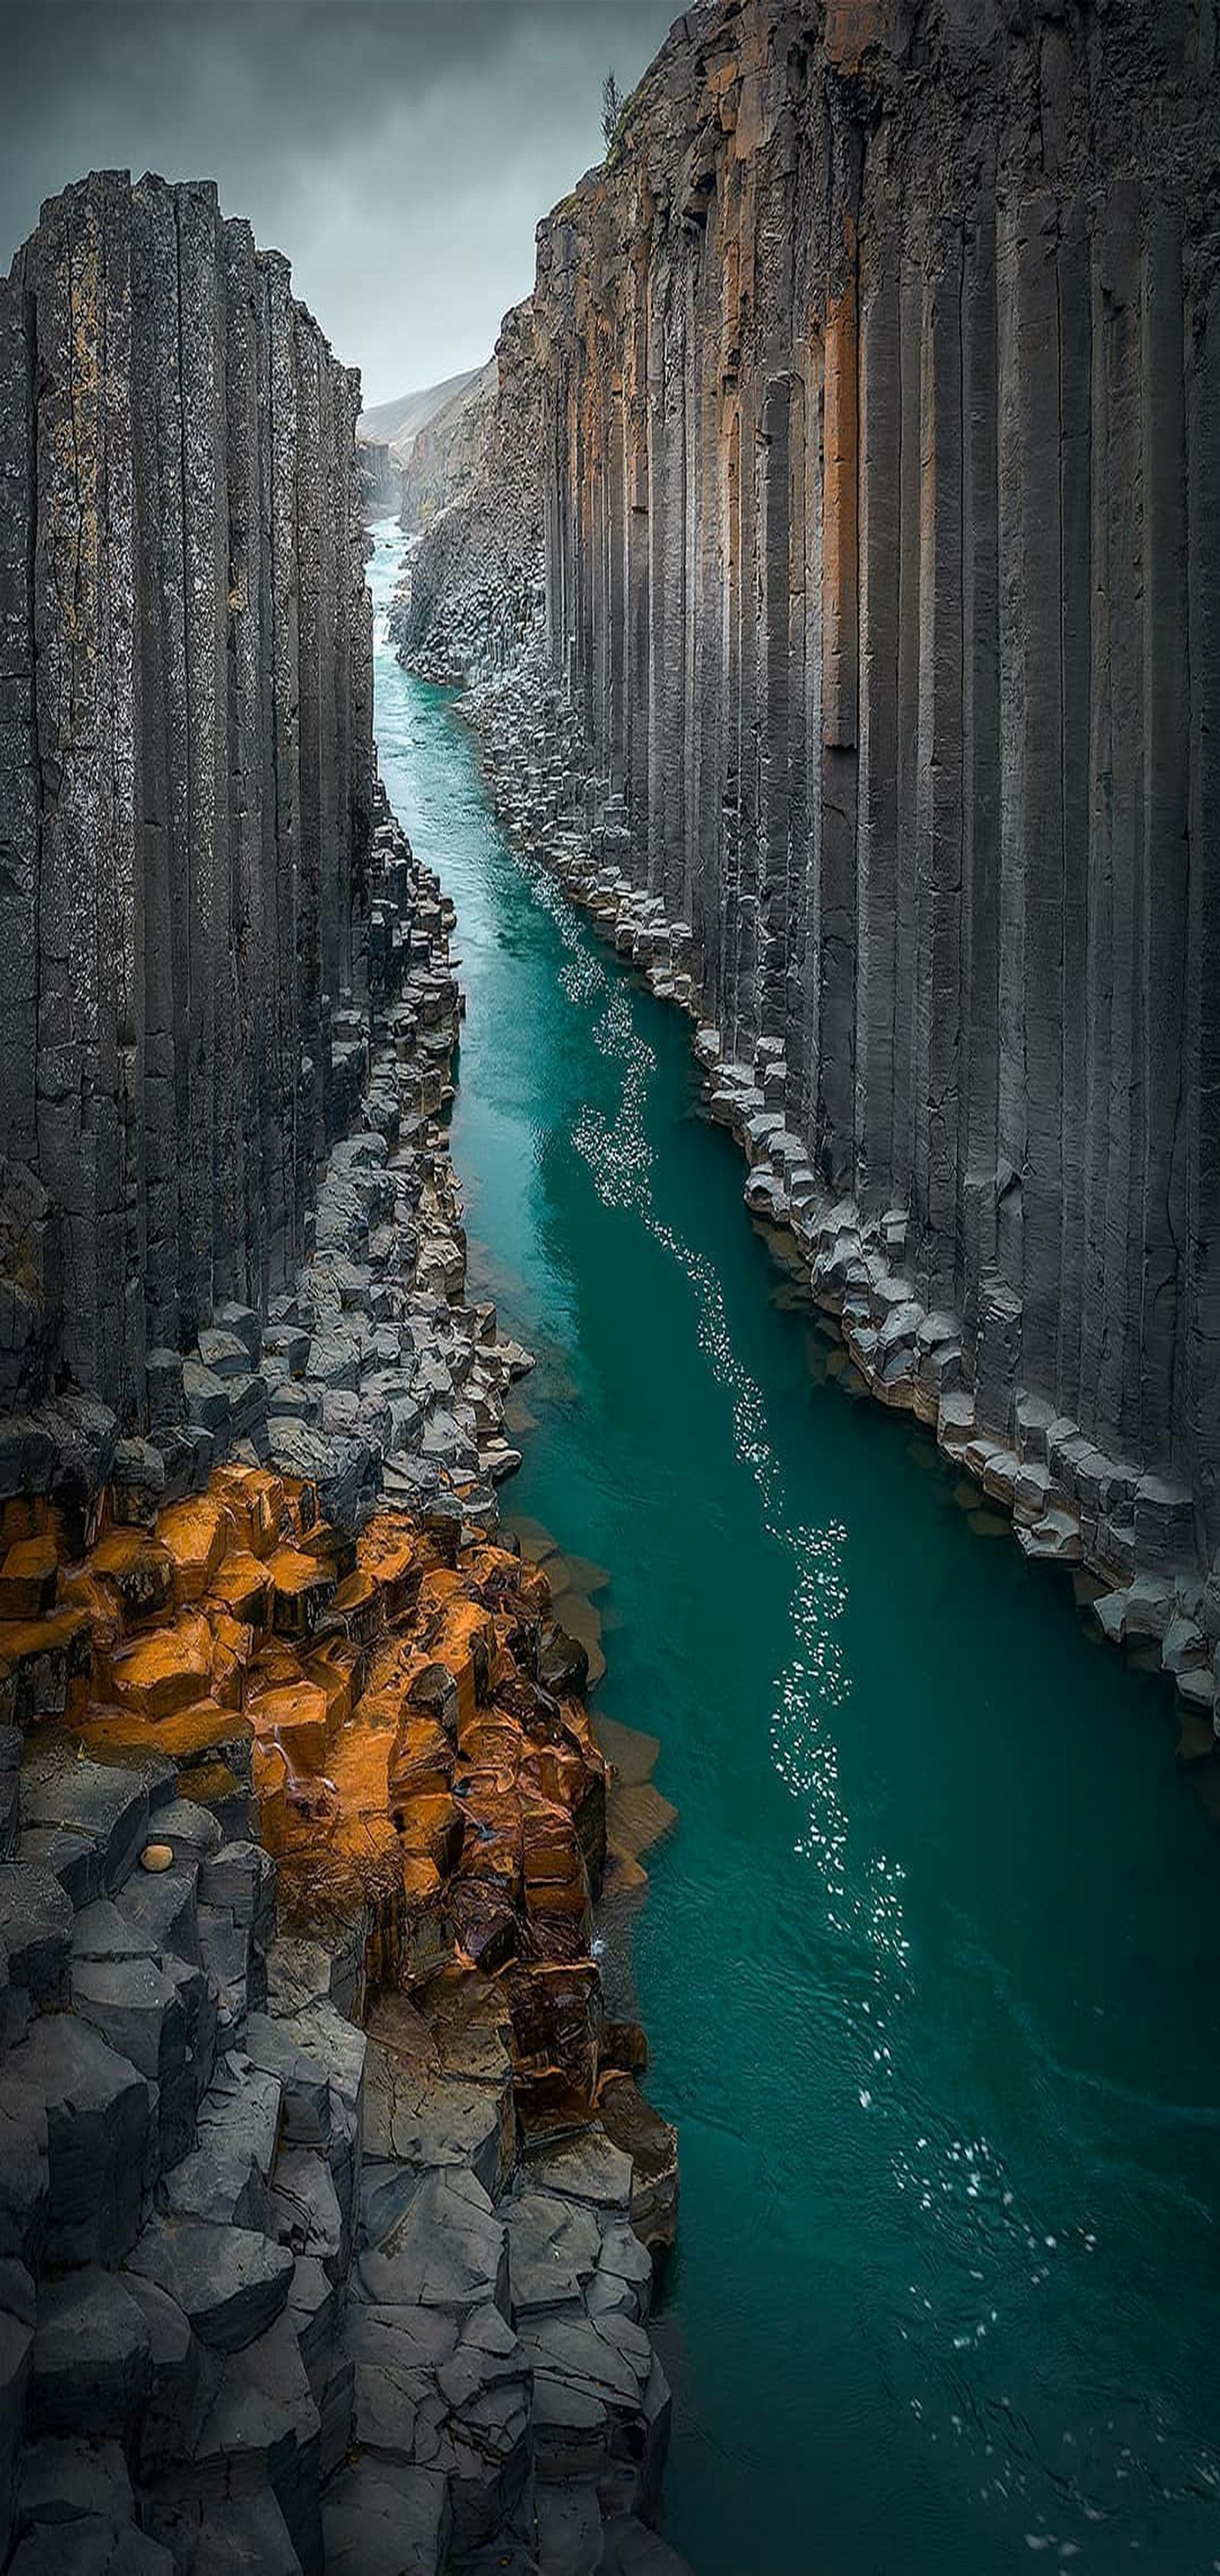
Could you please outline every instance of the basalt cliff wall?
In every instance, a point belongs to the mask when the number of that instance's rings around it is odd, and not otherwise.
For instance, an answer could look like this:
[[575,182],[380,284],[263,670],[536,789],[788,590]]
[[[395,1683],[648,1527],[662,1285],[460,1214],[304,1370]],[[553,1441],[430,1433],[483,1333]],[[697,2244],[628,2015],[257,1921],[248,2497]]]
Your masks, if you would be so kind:
[[357,434],[357,467],[360,499],[364,512],[369,516],[396,511],[401,506],[402,492],[401,470],[390,444],[369,439]]
[[[527,301],[505,316],[494,359],[495,391],[485,385],[486,369],[458,404],[432,423],[435,509],[408,560],[402,605],[393,612],[392,631],[402,658],[438,677],[492,676],[510,666],[543,612],[543,485],[540,471],[543,385],[537,362],[534,309]],[[404,474],[405,522],[412,503],[411,469]]]
[[33,1402],[66,1375],[133,1421],[142,1415],[147,1351],[188,1342],[223,1298],[264,1302],[291,1279],[305,1248],[318,1158],[327,1138],[332,1006],[359,985],[372,782],[371,634],[353,448],[360,387],[291,292],[288,264],[219,212],[215,189],[106,172],[53,199],[0,289],[0,945],[4,978],[0,1151],[6,1159],[0,1263],[0,1400]]
[[549,659],[590,750],[593,840],[692,931],[696,984],[729,1061],[781,1063],[784,1122],[803,1143],[823,1204],[876,1227],[927,1310],[952,1310],[981,1422],[1009,1436],[1018,1388],[1114,1461],[1113,1521],[1130,1529],[1133,1465],[1163,1548],[1210,1557],[1220,1540],[1220,40],[1213,6],[928,0],[825,8],[800,0],[719,0],[682,18],[624,114],[608,158],[540,228],[532,326],[542,442]]
[[461,382],[458,391],[421,426],[410,443],[401,465],[401,522],[407,533],[421,533],[444,507],[457,498],[469,477],[479,471],[492,427],[492,416],[499,389],[499,366],[494,356],[483,369]]

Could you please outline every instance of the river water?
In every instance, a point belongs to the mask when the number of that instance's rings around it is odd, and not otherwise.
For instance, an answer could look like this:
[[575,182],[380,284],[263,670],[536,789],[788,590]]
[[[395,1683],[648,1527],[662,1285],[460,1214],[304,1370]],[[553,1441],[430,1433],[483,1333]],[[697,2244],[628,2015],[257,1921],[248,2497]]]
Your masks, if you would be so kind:
[[660,2340],[676,2396],[664,2527],[700,2576],[1003,2576],[1039,2557],[1097,2576],[1139,2565],[1162,2576],[1220,2569],[1220,1847],[1175,1758],[1175,1714],[1165,1686],[1088,1639],[1066,1576],[1027,1567],[1011,1540],[980,1534],[929,1438],[826,1378],[827,1338],[790,1301],[743,1208],[737,1149],[699,1116],[686,1027],[610,957],[558,890],[513,853],[490,815],[470,738],[444,695],[399,670],[384,631],[399,542],[382,527],[370,571],[377,614],[376,718],[382,776],[401,821],[454,898],[468,1012],[461,1048],[453,1153],[468,1194],[473,1278],[538,1354],[522,1473],[502,1499],[610,1569],[601,1708],[662,1738],[658,1783],[681,1812],[628,1929],[608,1927],[607,1977],[631,1980],[653,2052],[648,2090],[681,2131],[681,2242],[661,2299]]

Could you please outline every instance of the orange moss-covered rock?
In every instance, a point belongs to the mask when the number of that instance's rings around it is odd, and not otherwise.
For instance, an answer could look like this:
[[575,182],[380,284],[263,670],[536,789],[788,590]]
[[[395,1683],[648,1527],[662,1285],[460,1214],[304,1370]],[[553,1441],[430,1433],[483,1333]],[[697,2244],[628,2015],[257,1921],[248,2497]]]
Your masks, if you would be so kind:
[[363,1734],[374,1734],[384,1738],[387,1760],[389,1745],[400,1722],[404,1703],[402,1691],[393,1689],[382,1692],[365,1691],[353,1703],[350,1724],[351,1730]]
[[306,1480],[290,1476],[278,1478],[283,1494],[283,1508],[281,1524],[281,1536],[285,1542],[299,1544],[307,1534],[321,1525],[321,1513],[316,1488]]
[[386,1621],[386,1610],[383,1596],[373,1576],[359,1567],[338,1584],[326,1613],[327,1629],[338,1627],[350,1638],[364,1645],[371,1644],[384,1628]]
[[[124,1625],[119,1606],[109,1585],[95,1575],[90,1561],[59,1580],[58,1608],[81,1613],[87,1619],[90,1651],[89,1665],[93,1695],[109,1692],[113,1655],[123,1641]],[[83,1670],[85,1659],[82,1651],[81,1664]]]
[[388,1812],[388,1765],[394,1737],[394,1722],[379,1716],[376,1709],[363,1702],[358,1703],[351,1723],[341,1731],[335,1742],[331,1770],[346,1809],[355,1814],[386,1816]]
[[587,1768],[585,1760],[573,1745],[561,1741],[557,1743],[530,1743],[521,1755],[518,1772],[521,1785],[535,1797],[569,1813],[574,1812],[581,1799],[585,1784]]
[[272,1586],[267,1568],[248,1547],[240,1546],[230,1551],[217,1569],[209,1588],[208,1601],[224,1608],[234,1617],[254,1627],[263,1627],[269,1616]]
[[41,1659],[52,1657],[65,1659],[73,1670],[87,1664],[91,1641],[88,1610],[59,1608],[42,1618],[0,1621],[0,1658],[14,1673]]
[[493,1778],[477,1778],[463,1789],[461,1803],[467,1826],[462,1853],[462,1875],[494,1883],[514,1908],[521,1903],[523,1888],[523,1852],[520,1802],[512,1785],[503,1785]]
[[175,1563],[166,1545],[137,1528],[115,1527],[106,1532],[88,1556],[88,1570],[112,1591],[126,1627],[142,1624],[167,1611],[175,1597]]
[[501,1778],[508,1782],[515,1782],[523,1750],[521,1727],[510,1718],[493,1708],[477,1712],[472,1720],[459,1731],[459,1748],[465,1765],[470,1773]]
[[425,1715],[410,1714],[398,1724],[387,1767],[387,1793],[392,1812],[413,1796],[448,1794],[453,1783],[455,1755],[447,1734],[437,1721]]
[[211,1586],[212,1580],[233,1542],[233,1517],[218,1494],[210,1492],[169,1505],[158,1516],[156,1536],[173,1561],[175,1598],[179,1603],[197,1602]]
[[268,1635],[261,1640],[248,1668],[246,1679],[246,1700],[251,1701],[267,1690],[291,1685],[300,1677],[303,1669],[301,1656],[294,1645],[287,1641]]
[[252,1730],[248,1719],[204,1697],[156,1721],[131,1706],[91,1706],[75,1731],[86,1748],[103,1747],[112,1755],[152,1751],[181,1765],[192,1763],[204,1755],[222,1753],[227,1762],[235,1755],[243,1767],[248,1764]]
[[462,1547],[455,1524],[427,1533],[390,1509],[377,1514],[358,1541],[321,1521],[312,1488],[251,1467],[227,1467],[203,1495],[161,1513],[155,1534],[111,1527],[82,1560],[59,1572],[52,1529],[13,1525],[8,1552],[38,1544],[12,1571],[25,1579],[39,1562],[58,1583],[59,1607],[46,1616],[0,1624],[0,1655],[22,1678],[21,1711],[72,1716],[78,1741],[103,1760],[168,1755],[183,1773],[184,1791],[230,1811],[254,1790],[263,1838],[278,1860],[284,1921],[359,1927],[369,1979],[409,1988],[458,1962],[467,1977],[504,1978],[519,2097],[534,2128],[557,2128],[592,2116],[601,1990],[589,1956],[590,1890],[599,1884],[605,1849],[606,1768],[566,1663],[548,1691],[536,1679],[541,1641],[550,1631],[547,1580],[512,1552],[481,1539]]
[[456,1868],[461,1857],[466,1824],[462,1808],[454,1797],[444,1792],[423,1792],[413,1796],[395,1809],[393,1819],[404,1853],[413,1857],[424,1857],[432,1861],[442,1877],[448,1877]]
[[38,1618],[49,1612],[55,1604],[59,1567],[57,1551],[51,1538],[43,1533],[19,1539],[9,1546],[0,1565],[0,1619],[15,1621]]
[[312,1635],[336,1588],[335,1576],[318,1558],[296,1549],[281,1546],[267,1560],[273,1591],[273,1625],[278,1633],[287,1637],[305,1638]]
[[213,1642],[212,1655],[212,1693],[219,1701],[239,1709],[244,1703],[246,1673],[253,1657],[255,1633],[253,1628],[221,1611],[207,1612]]
[[249,1717],[259,1743],[277,1745],[286,1758],[290,1769],[313,1774],[325,1770],[332,1738],[326,1694],[314,1684],[305,1680],[264,1692],[250,1704]]
[[212,1670],[212,1638],[205,1621],[194,1619],[150,1633],[123,1647],[113,1658],[112,1685],[115,1699],[147,1719],[158,1721],[211,1694]]
[[397,1622],[407,1617],[419,1598],[423,1577],[421,1551],[413,1535],[404,1531],[399,1519],[377,1514],[359,1539],[358,1556],[361,1569],[373,1578],[382,1597],[388,1621]]
[[421,1908],[433,1904],[439,1898],[443,1884],[440,1871],[434,1861],[423,1855],[407,1855],[402,1862],[402,1888],[407,1904]]
[[51,1516],[51,1505],[48,1497],[41,1495],[17,1495],[6,1498],[0,1506],[0,1551],[6,1552],[12,1545],[49,1531]]
[[525,1805],[522,1816],[523,1896],[532,1948],[538,1948],[548,1958],[576,1959],[588,1948],[592,1930],[589,1881],[578,1837],[569,1816],[557,1807]]
[[266,1849],[277,1858],[286,1849],[289,1827],[288,1796],[289,1766],[281,1746],[272,1740],[265,1741],[255,1736],[252,1758],[252,1784],[258,1807],[260,1837]]
[[260,1561],[268,1558],[280,1542],[287,1504],[284,1481],[269,1471],[229,1464],[221,1467],[213,1477],[211,1489],[228,1507],[238,1548]]
[[316,1521],[294,1533],[291,1543],[303,1553],[313,1556],[328,1567],[338,1583],[354,1571],[358,1563],[357,1542],[354,1535],[322,1520]]
[[421,1607],[426,1619],[426,1637],[431,1658],[445,1664],[457,1685],[458,1723],[473,1718],[477,1705],[487,1698],[495,1637],[492,1617],[481,1602],[454,1594],[438,1603],[427,1601],[430,1586],[442,1579],[438,1575],[425,1578],[421,1593]]
[[323,1691],[327,1701],[329,1727],[333,1736],[350,1720],[354,1704],[354,1689],[360,1666],[360,1651],[343,1639],[328,1639],[325,1646],[306,1655],[304,1667],[307,1678]]
[[247,1801],[249,1796],[248,1778],[250,1747],[245,1741],[240,1747],[238,1769],[225,1758],[224,1749],[191,1761],[182,1771],[182,1791],[194,1802],[217,1809],[233,1808]]

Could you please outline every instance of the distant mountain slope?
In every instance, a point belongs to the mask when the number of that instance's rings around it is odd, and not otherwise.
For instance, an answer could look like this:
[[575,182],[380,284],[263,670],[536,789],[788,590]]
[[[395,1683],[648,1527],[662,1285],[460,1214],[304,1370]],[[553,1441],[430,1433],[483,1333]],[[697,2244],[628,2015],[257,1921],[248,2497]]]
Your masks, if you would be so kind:
[[482,371],[472,369],[431,386],[367,409],[359,416],[356,434],[362,441],[387,443],[400,461],[404,458],[419,430],[439,412],[462,394]]

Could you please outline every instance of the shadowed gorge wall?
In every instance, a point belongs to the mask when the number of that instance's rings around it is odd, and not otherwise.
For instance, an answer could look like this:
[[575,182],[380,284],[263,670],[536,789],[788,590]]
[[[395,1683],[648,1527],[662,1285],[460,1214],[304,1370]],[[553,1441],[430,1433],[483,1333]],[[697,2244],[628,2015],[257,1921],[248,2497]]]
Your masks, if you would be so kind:
[[771,1041],[786,1066],[786,1111],[829,1201],[906,1218],[905,1263],[926,1306],[956,1310],[981,1419],[1003,1430],[1017,1386],[1036,1390],[1113,1455],[1175,1481],[1163,1507],[1209,1556],[1220,1541],[1220,346],[1217,16],[1211,4],[811,6],[792,0],[717,0],[681,20],[626,111],[608,159],[540,229],[534,327],[542,406],[550,654],[582,719],[609,814],[626,811],[622,862],[692,928],[705,1005],[733,1059]]
[[327,1119],[331,1008],[358,983],[372,781],[371,637],[353,447],[360,388],[291,293],[288,264],[219,213],[214,187],[95,175],[50,203],[0,291],[0,954],[4,957],[6,1046],[0,1065],[0,1142],[5,1168],[0,1392],[9,1402],[40,1394],[59,1366],[129,1416],[141,1408],[146,1351],[190,1339],[221,1297],[263,1302],[300,1261]]

